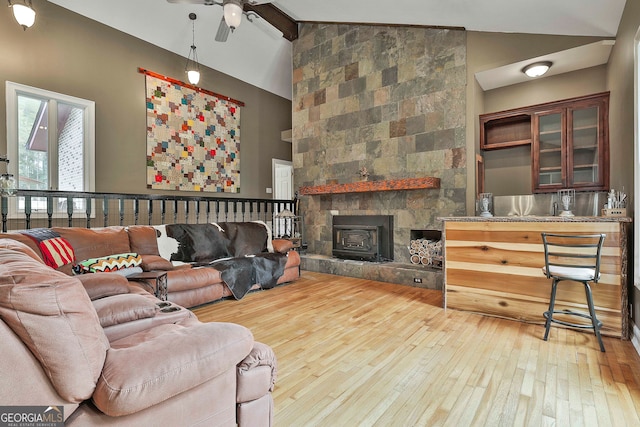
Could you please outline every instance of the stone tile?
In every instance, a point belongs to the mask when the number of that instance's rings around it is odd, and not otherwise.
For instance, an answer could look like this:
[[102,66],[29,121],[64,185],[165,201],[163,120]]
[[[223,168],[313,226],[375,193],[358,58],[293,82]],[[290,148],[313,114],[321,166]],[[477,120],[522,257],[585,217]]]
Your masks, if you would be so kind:
[[314,106],[318,106],[323,104],[326,103],[326,89],[318,89],[314,94]]
[[299,68],[294,69],[292,75],[292,82],[294,85],[302,81],[303,77],[303,68],[299,67]]
[[374,105],[377,106],[383,105],[388,103],[389,97],[389,89],[388,87],[384,87],[374,91]]
[[339,84],[339,97],[343,98],[357,94],[361,93],[366,90],[366,77],[361,77]]
[[425,131],[426,120],[424,115],[415,116],[406,118],[406,135],[413,135],[421,133]]
[[398,81],[398,68],[397,66],[393,66],[382,70],[382,86],[388,86],[396,84]]
[[359,77],[359,64],[360,63],[356,62],[345,66],[344,71],[344,80],[347,81],[355,79]]
[[394,121],[390,123],[389,136],[391,138],[395,138],[406,135],[406,120],[403,118],[399,119],[401,120]]

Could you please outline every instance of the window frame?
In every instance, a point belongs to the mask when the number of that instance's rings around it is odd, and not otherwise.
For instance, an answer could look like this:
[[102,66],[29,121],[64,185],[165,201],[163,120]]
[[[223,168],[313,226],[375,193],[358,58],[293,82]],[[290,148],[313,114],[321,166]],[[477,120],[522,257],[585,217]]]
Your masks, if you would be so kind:
[[[48,113],[50,118],[48,142],[49,146],[48,168],[49,172],[49,190],[57,190],[58,185],[57,126],[57,104],[62,103],[83,109],[83,192],[95,192],[95,102],[93,101],[9,81],[6,81],[5,87],[6,91],[6,116],[7,130],[6,149],[7,157],[10,161],[7,165],[7,172],[13,174],[18,179],[18,148],[18,97],[22,95],[35,98],[39,98],[49,103]],[[16,218],[25,210],[19,210],[16,198],[9,198],[9,218]],[[66,210],[55,209],[54,217],[68,216]],[[32,216],[46,216],[46,210],[34,209]],[[74,216],[86,213],[82,210],[74,210]]]

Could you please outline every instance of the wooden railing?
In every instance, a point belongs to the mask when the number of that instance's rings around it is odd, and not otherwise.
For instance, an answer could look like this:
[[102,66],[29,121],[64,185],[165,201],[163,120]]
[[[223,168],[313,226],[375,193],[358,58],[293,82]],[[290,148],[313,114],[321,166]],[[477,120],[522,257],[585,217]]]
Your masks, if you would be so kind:
[[150,225],[175,223],[237,222],[259,220],[266,222],[273,230],[276,220],[275,215],[286,209],[296,214],[296,200],[252,199],[212,197],[199,196],[99,193],[26,190],[18,190],[17,195],[10,197],[2,197],[0,201],[0,210],[3,232],[33,228],[59,226],[104,227],[117,225],[124,226],[141,224]]

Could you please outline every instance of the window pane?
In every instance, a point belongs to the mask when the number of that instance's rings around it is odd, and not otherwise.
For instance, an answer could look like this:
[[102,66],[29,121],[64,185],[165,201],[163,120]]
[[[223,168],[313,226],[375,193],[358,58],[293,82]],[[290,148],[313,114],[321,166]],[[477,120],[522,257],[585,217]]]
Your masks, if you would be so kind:
[[19,95],[18,102],[18,188],[46,190],[49,188],[48,175],[48,127],[47,102],[40,99]]
[[84,131],[83,127],[84,119],[83,115],[84,110],[68,104],[58,103],[58,188],[64,191],[84,191],[83,172],[83,161]]

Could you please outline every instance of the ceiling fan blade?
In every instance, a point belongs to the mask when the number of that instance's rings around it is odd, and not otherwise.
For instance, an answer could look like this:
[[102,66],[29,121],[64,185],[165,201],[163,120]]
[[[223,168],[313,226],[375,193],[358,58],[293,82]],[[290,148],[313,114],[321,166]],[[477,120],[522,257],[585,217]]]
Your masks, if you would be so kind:
[[230,28],[229,27],[226,23],[223,16],[219,25],[217,32],[216,31],[215,41],[222,42],[226,42],[227,39],[230,32]]

